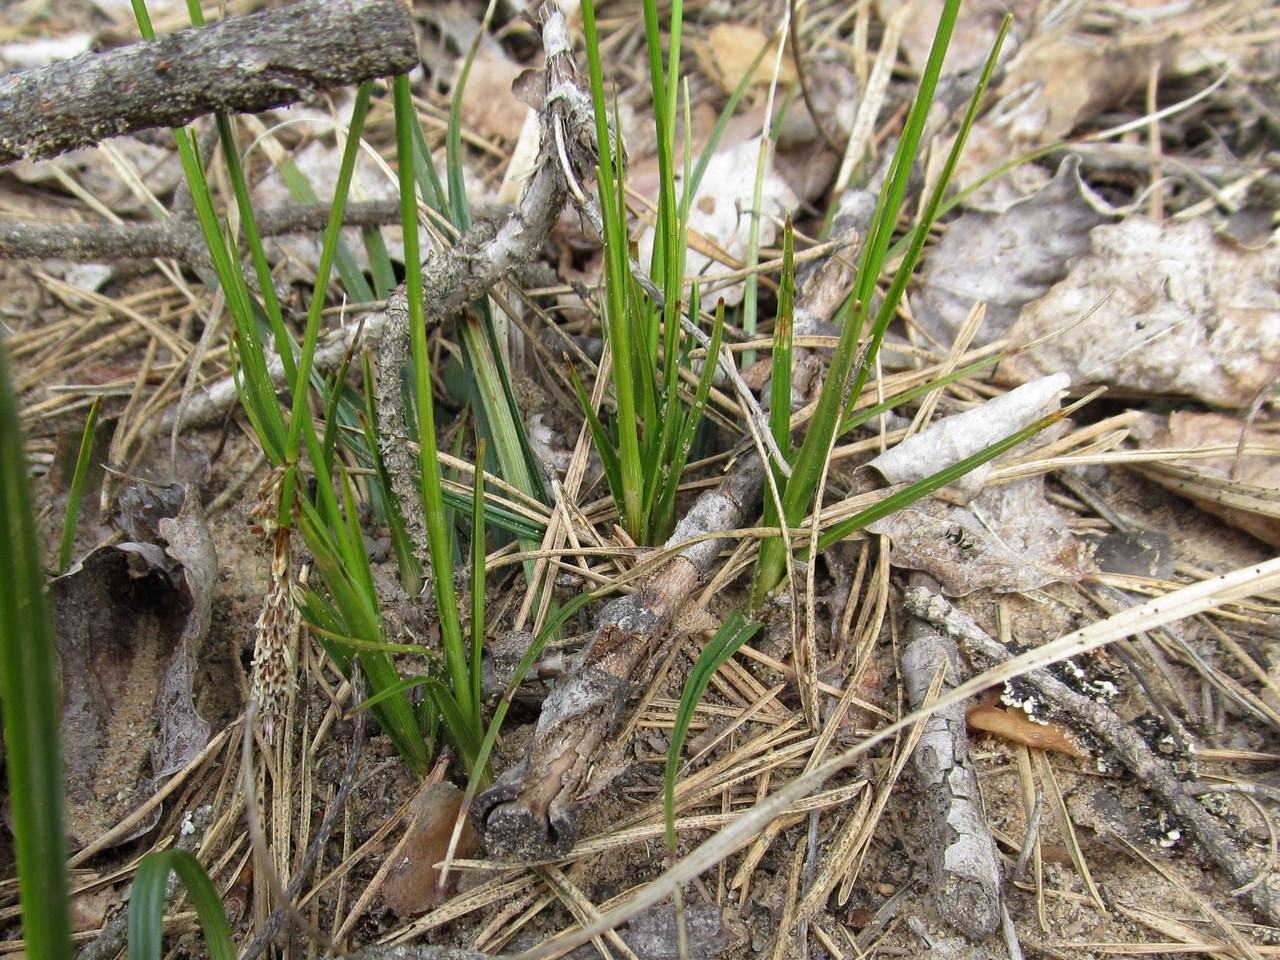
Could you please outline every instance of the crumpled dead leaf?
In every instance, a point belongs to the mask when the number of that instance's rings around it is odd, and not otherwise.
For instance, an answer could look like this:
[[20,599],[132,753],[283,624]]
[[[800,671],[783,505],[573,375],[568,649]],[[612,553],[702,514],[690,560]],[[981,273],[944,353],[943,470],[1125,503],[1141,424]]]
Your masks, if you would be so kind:
[[[1036,0],[977,0],[965,4],[963,14],[956,22],[943,67],[944,74],[973,70],[982,66],[987,60],[1007,12],[1014,16],[1012,35],[1007,41],[1006,50],[1018,46],[1019,38],[1037,5]],[[912,19],[922,28],[905,30],[900,47],[908,61],[915,69],[922,69],[927,61],[934,37],[934,26],[939,23],[945,5],[944,0],[877,0],[876,8],[881,20],[886,21],[906,3],[913,2]]]
[[1001,363],[996,376],[1004,383],[1019,383],[1056,371],[1068,371],[1074,387],[1101,384],[1132,393],[1188,395],[1219,406],[1244,407],[1280,373],[1280,293],[1274,282],[1280,270],[1280,245],[1250,252],[1218,237],[1207,220],[1159,223],[1131,215],[1119,224],[1099,226],[1092,231],[1092,249],[1071,264],[1069,275],[1041,299],[1025,306],[1008,335],[1015,344],[1026,344],[1098,308],[1087,320],[1040,346]]
[[1052,181],[1042,189],[998,214],[970,211],[949,227],[945,236],[928,257],[910,301],[914,320],[931,336],[943,344],[950,344],[976,302],[987,304],[985,321],[973,341],[975,347],[1003,337],[1023,306],[1045,295],[1054,284],[1067,276],[1067,261],[1090,249],[1090,230],[1112,218],[1102,202],[1079,177],[1079,157],[1067,156]]
[[1042,478],[1026,478],[986,490],[964,507],[934,498],[925,499],[867,527],[870,532],[887,535],[890,540],[890,562],[896,567],[925,571],[935,578],[948,596],[964,596],[984,588],[999,592],[1026,592],[1055,582],[1076,580],[1083,574],[1077,541],[1066,529],[1058,512],[1044,499]]
[[1143,449],[1197,450],[1212,447],[1236,448],[1242,437],[1250,447],[1268,447],[1275,451],[1272,455],[1244,455],[1237,461],[1233,453],[1210,458],[1172,458],[1167,461],[1131,465],[1134,469],[1171,490],[1193,500],[1198,507],[1272,545],[1280,548],[1280,444],[1272,433],[1246,427],[1239,419],[1219,414],[1204,414],[1176,411],[1167,418],[1149,413],[1133,424],[1131,434]]
[[[63,692],[62,740],[67,769],[68,831],[75,849],[95,840],[154,793],[158,781],[184,767],[209,741],[209,725],[195,713],[192,697],[195,644],[207,632],[217,568],[212,538],[203,520],[196,492],[175,487],[133,487],[122,499],[122,523],[130,540],[94,551],[68,574],[53,581],[50,587]],[[124,842],[150,830],[159,819],[160,808],[117,842]]]
[[[414,916],[430,910],[448,897],[450,890],[438,891],[440,871],[435,865],[445,859],[463,798],[463,792],[451,783],[438,782],[425,786],[412,803],[413,819],[403,839],[396,849],[397,862],[392,868],[382,888],[384,901],[398,917]],[[463,858],[471,856],[478,848],[479,842],[469,817],[464,817],[456,857]],[[456,882],[458,874],[454,870],[450,887]]]
[[[1124,30],[1117,36],[1071,31],[1068,27],[1033,37],[1019,49],[997,91],[997,100],[977,121],[970,132],[952,181],[959,187],[968,187],[1020,156],[1064,138],[1144,86],[1157,63],[1163,66],[1177,57],[1178,41],[1169,39],[1168,29]],[[965,202],[968,207],[997,211],[1039,189],[1048,178],[1042,168],[1027,162],[978,188]],[[950,148],[952,134],[934,145],[935,155]]]

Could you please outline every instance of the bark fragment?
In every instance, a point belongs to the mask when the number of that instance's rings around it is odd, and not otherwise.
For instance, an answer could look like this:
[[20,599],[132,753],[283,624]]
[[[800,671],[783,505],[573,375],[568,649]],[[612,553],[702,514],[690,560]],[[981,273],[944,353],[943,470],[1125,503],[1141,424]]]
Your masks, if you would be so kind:
[[[545,702],[529,752],[521,762],[499,776],[495,784],[478,796],[471,814],[492,855],[511,860],[542,860],[567,855],[576,840],[576,804],[585,789],[599,790],[608,774],[592,765],[617,723],[629,694],[643,679],[665,640],[672,618],[729,540],[713,537],[689,545],[650,578],[637,594],[612,601],[601,612],[593,638],[580,654],[570,674],[557,683]],[[703,493],[666,543],[669,549],[698,537],[739,526],[759,508],[764,483],[763,462],[753,452],[739,459],[717,488]]]

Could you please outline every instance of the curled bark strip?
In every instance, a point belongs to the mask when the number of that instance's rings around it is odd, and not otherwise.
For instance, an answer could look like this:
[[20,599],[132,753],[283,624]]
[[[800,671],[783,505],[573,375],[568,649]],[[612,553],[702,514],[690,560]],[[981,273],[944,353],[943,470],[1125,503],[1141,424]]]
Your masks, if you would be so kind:
[[402,73],[417,65],[418,59],[408,7],[398,0],[305,0],[292,6],[190,28],[109,51],[88,53],[38,69],[8,74],[0,79],[0,164],[51,157],[70,149],[150,127],[182,125],[209,112],[257,112],[295,102],[324,89],[351,85],[371,78]]
[[[1257,869],[1244,857],[1218,821],[1200,803],[1165,759],[1153,752],[1136,730],[1111,709],[1068,688],[1044,669],[1034,669],[1021,677],[1073,722],[1111,750],[1119,761],[1169,810],[1186,824],[1203,852],[1239,887],[1249,886],[1256,879]],[[974,621],[939,594],[913,586],[905,594],[905,607],[912,615],[921,618],[965,644],[973,654],[997,665],[1013,659],[1010,653]],[[1259,921],[1273,926],[1280,925],[1280,894],[1263,882],[1243,893]]]
[[[654,574],[637,594],[612,601],[601,612],[593,638],[581,652],[570,674],[558,682],[545,701],[528,754],[477,798],[471,814],[492,855],[510,860],[543,860],[567,855],[576,840],[576,802],[588,786],[594,791],[601,789],[608,774],[592,767],[598,752],[616,725],[629,695],[655,661],[673,616],[729,541],[715,537],[689,545]],[[764,484],[764,467],[755,453],[741,457],[716,489],[702,493],[666,544],[668,550],[694,538],[738,527],[759,508]]]
[[[983,940],[995,933],[1001,925],[1001,897],[1000,876],[995,846],[984,816],[978,778],[969,756],[965,705],[957,704],[937,711],[924,722],[924,730],[911,758],[922,787],[924,813],[918,828],[934,833],[923,847],[928,851],[931,894],[941,916],[972,940]],[[911,710],[920,709],[935,674],[944,663],[948,666],[943,691],[953,689],[961,679],[960,655],[954,639],[933,629],[926,621],[913,617],[907,627],[908,640],[902,658],[903,677]],[[913,573],[912,584],[936,583],[926,575]]]

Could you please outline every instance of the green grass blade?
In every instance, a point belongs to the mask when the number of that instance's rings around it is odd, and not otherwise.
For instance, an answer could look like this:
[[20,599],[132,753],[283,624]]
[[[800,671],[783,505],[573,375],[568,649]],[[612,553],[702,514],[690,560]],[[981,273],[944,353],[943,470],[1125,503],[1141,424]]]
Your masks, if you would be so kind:
[[334,191],[334,197],[317,267],[317,277],[309,310],[298,367],[300,376],[294,383],[293,407],[285,454],[291,463],[297,460],[304,422],[311,422],[307,405],[308,385],[302,378],[310,375],[320,332],[320,324],[325,302],[325,294],[339,246],[345,208],[359,148],[359,142],[372,91],[372,81],[367,81],[358,88],[349,123],[349,131]]
[[726,619],[697,659],[684,688],[674,721],[664,775],[664,808],[668,852],[674,857],[676,850],[675,817],[675,786],[677,768],[688,730],[699,703],[713,675],[738,649],[760,629],[761,624],[747,622],[741,613],[735,611]]
[[657,485],[660,491],[652,513],[654,519],[657,542],[664,542],[675,525],[675,498],[699,428],[702,423],[707,402],[717,369],[724,328],[724,303],[721,299],[717,306],[706,360],[695,392],[693,401],[684,417],[676,447],[670,459],[669,467],[662,483]]
[[[905,253],[871,329],[870,342],[866,348],[866,358],[858,371],[850,396],[858,397],[873,367],[869,359],[876,355],[916,266],[945,198],[947,190],[995,69],[999,53],[1012,21],[1011,15],[1007,15],[998,34],[984,69],[933,191],[921,212],[919,220],[911,232]],[[939,67],[945,49],[938,54]],[[923,117],[919,125],[923,129]]]
[[[417,207],[413,163],[413,127],[416,123],[407,75],[400,75],[393,82],[402,212],[406,262],[411,265],[406,274],[406,290],[409,315],[420,459],[422,495],[434,589],[444,650],[465,651],[454,583],[453,539],[445,521],[445,508],[436,451],[437,447],[426,324],[423,308],[423,289],[421,273],[417,266],[421,261],[418,244]],[[449,664],[455,691],[469,691],[469,679],[465,674],[466,657],[462,655],[460,671],[457,664]]]
[[784,229],[783,266],[780,281],[771,368],[771,385],[769,418],[771,430],[778,448],[786,457],[790,458],[790,423],[793,356],[793,322],[795,277],[794,254],[794,235],[791,217],[787,216]]
[[175,872],[185,887],[199,918],[210,960],[236,960],[237,954],[224,908],[216,889],[203,866],[193,854],[185,850],[164,850],[148,854],[139,864],[131,894],[129,908],[129,960],[160,960],[163,954],[162,920],[165,898],[165,889],[170,871]]
[[481,668],[486,612],[486,563],[484,481],[485,440],[481,439],[478,443],[475,464],[473,488],[471,560],[471,592],[470,661],[469,668],[470,678],[469,701],[461,704],[470,710],[470,724],[477,732],[481,727]]
[[221,114],[215,117],[229,181],[232,185],[246,241],[261,292],[263,308],[269,323],[288,383],[296,384],[296,354],[298,347],[285,326],[274,286],[274,280],[260,233],[257,227],[254,208],[241,164],[233,127],[229,118]]
[[38,544],[16,401],[11,387],[6,346],[0,338],[0,514],[4,547],[0,552],[0,682],[10,808],[26,954],[32,960],[62,960],[71,956],[61,754],[58,731],[60,719],[53,635],[44,584],[43,561]]
[[623,483],[621,462],[603,423],[592,406],[591,401],[578,375],[576,365],[572,361],[568,361],[568,368],[573,385],[581,407],[587,420],[605,475],[608,487],[613,495],[616,509],[620,518],[625,513],[625,505],[621,497],[621,492]]
[[103,398],[100,394],[92,403],[80,444],[64,517],[57,564],[57,573],[60,577],[69,568],[81,502],[91,463],[96,430]]
[[621,471],[621,502],[620,521],[634,540],[644,541],[643,501],[645,478],[640,448],[639,424],[636,405],[638,372],[633,367],[639,348],[635,341],[644,338],[646,332],[635,329],[629,309],[629,291],[633,282],[630,272],[626,218],[621,188],[621,157],[615,170],[614,144],[609,131],[594,4],[587,0],[581,6],[588,58],[591,93],[596,123],[600,166],[597,171],[597,184],[605,230],[604,242],[606,287],[606,302],[603,307],[605,334],[611,350],[617,410],[618,448]]

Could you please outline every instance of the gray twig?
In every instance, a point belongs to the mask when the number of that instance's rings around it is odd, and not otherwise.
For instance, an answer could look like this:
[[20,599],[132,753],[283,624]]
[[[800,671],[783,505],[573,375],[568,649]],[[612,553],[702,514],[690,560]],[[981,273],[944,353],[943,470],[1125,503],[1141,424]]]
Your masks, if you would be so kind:
[[37,69],[0,77],[0,163],[52,157],[67,150],[150,127],[183,125],[210,112],[257,112],[302,100],[321,90],[352,85],[371,78],[403,73],[418,63],[408,6],[399,0],[308,0],[286,7],[183,30],[108,51],[87,53]]
[[[929,850],[931,891],[939,914],[969,938],[982,941],[1001,928],[1001,879],[995,847],[983,809],[978,777],[969,757],[965,705],[961,703],[935,712],[924,722],[924,730],[911,757],[922,787],[925,812],[918,826],[932,835],[925,849]],[[954,639],[931,628],[924,620],[913,617],[907,627],[908,640],[902,658],[903,678],[911,711],[921,708],[933,678],[944,663],[948,667],[942,690],[951,690],[962,680],[960,657]],[[927,574],[915,573],[910,580],[917,589],[939,589]]]
[[715,490],[704,491],[667,541],[667,550],[696,539],[649,578],[637,594],[612,601],[601,611],[592,640],[578,655],[571,673],[559,680],[544,703],[529,752],[476,799],[472,817],[491,854],[506,859],[547,859],[567,854],[576,840],[576,804],[584,788],[601,789],[604,772],[592,764],[618,720],[631,692],[653,667],[674,615],[729,541],[722,537],[700,538],[738,526],[759,507],[764,485],[764,465],[753,452],[740,458]]
[[[170,258],[178,260],[195,269],[211,269],[212,265],[200,226],[195,219],[171,218],[165,221],[122,224],[25,223],[14,221],[0,221],[0,258],[29,259],[60,257],[82,262],[143,258]],[[286,204],[261,212],[256,218],[260,234],[266,237],[323,230],[327,225],[330,214],[329,204],[292,205]],[[371,201],[350,203],[344,214],[344,224],[351,226],[374,226],[399,222],[400,212],[397,201]]]
[[[1179,779],[1172,766],[1149,747],[1137,731],[1110,708],[1070,689],[1044,669],[1036,669],[1022,676],[1023,681],[1030,684],[1071,723],[1087,730],[1095,739],[1105,745],[1142,784],[1187,826],[1206,855],[1239,887],[1249,887],[1258,874],[1221,826]],[[969,646],[970,653],[997,664],[1009,661],[1013,656],[974,621],[939,593],[912,587],[905,594],[906,610]],[[1243,894],[1261,921],[1273,926],[1280,925],[1280,896],[1265,883],[1253,886]]]

